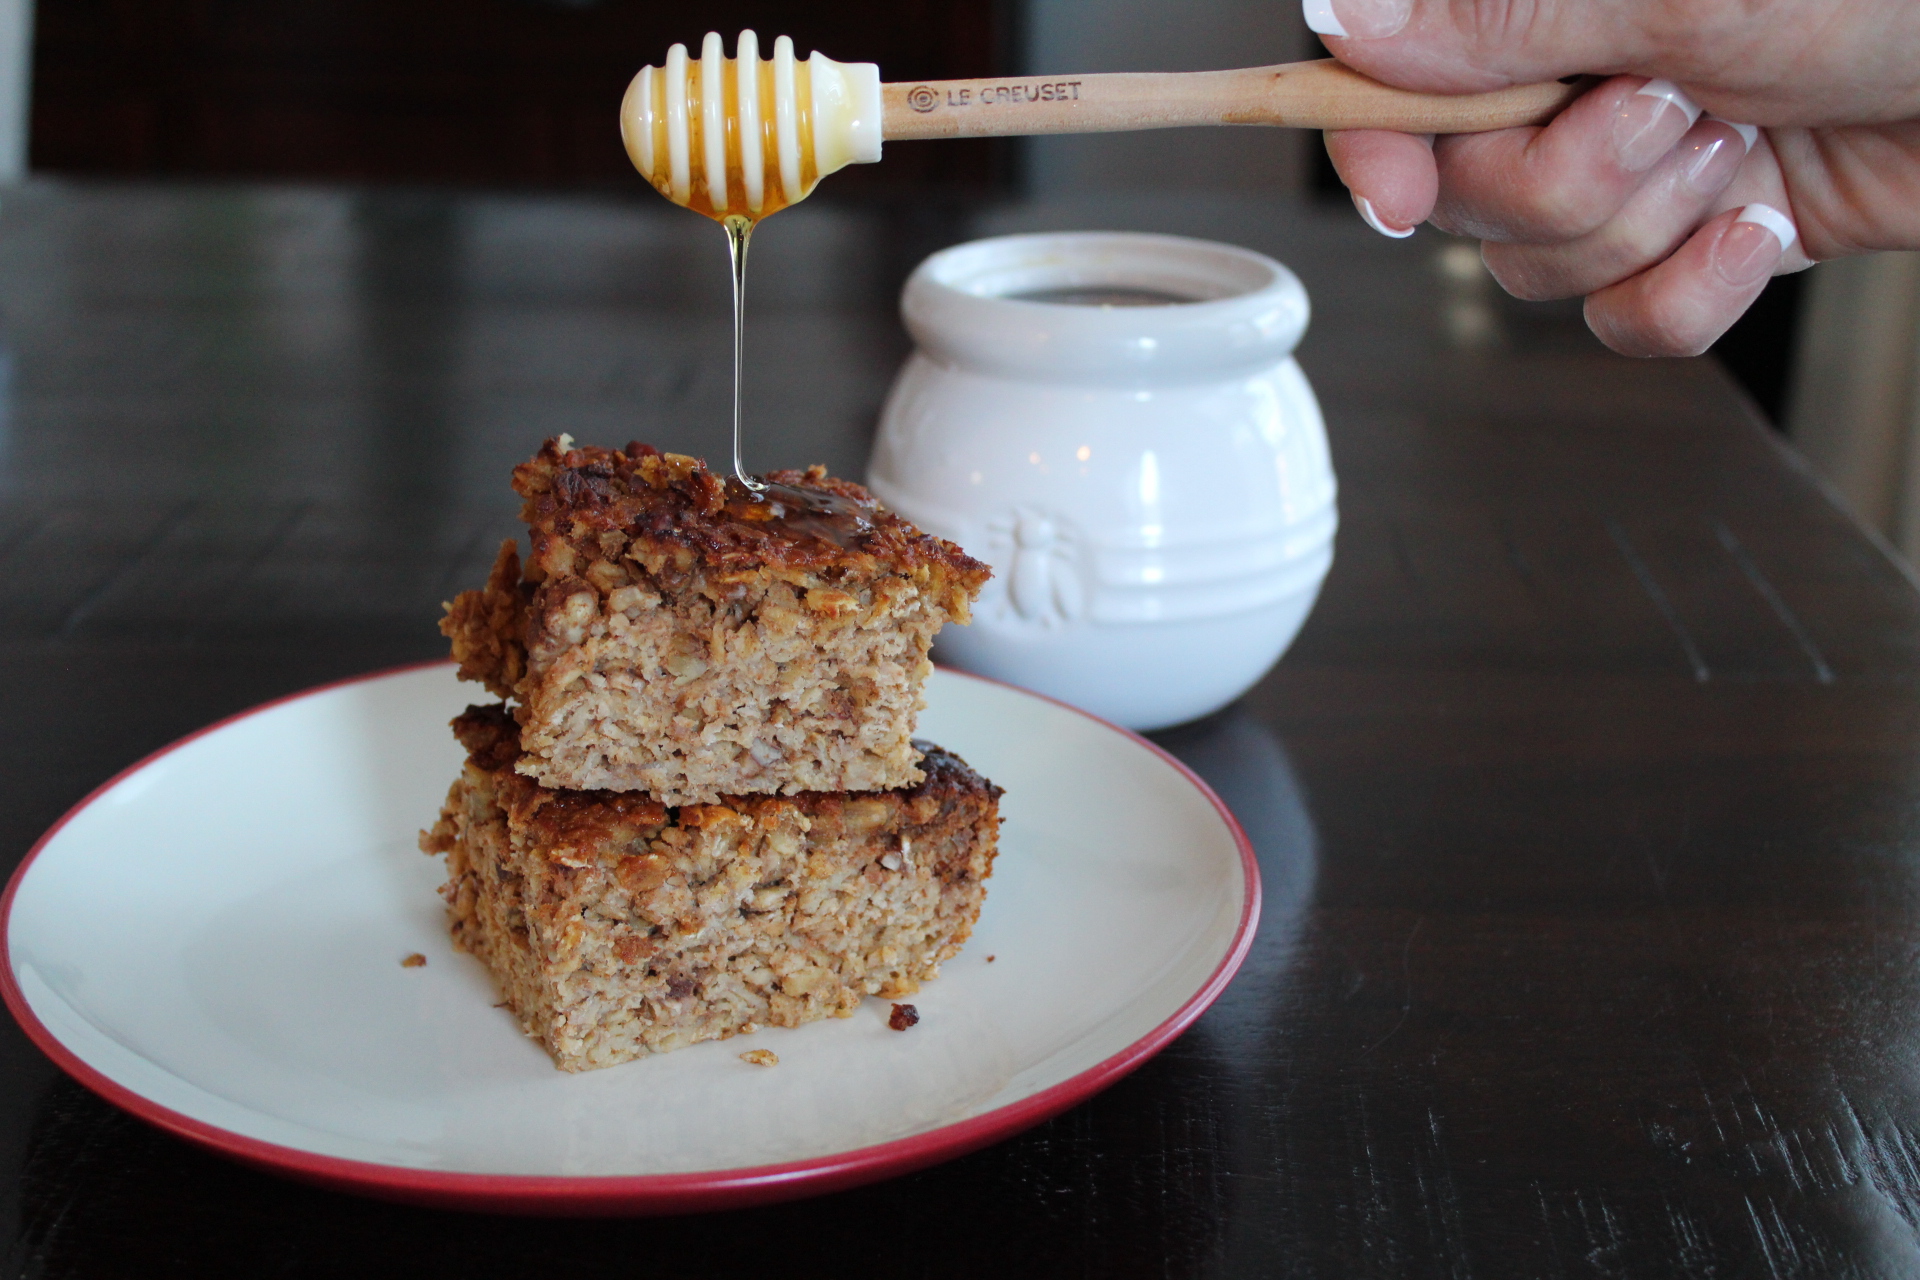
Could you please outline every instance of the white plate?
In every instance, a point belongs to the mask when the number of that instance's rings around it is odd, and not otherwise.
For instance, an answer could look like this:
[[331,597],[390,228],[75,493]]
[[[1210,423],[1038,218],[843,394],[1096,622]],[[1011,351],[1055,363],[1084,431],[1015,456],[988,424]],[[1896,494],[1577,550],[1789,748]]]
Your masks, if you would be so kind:
[[[314,1181],[412,1201],[533,1212],[664,1212],[784,1198],[900,1173],[989,1143],[1082,1100],[1144,1061],[1200,1014],[1231,978],[1251,941],[1260,898],[1253,855],[1231,817],[1199,779],[1153,745],[1074,710],[1013,688],[944,671],[935,674],[919,729],[1006,788],[1001,851],[980,924],[966,950],[914,999],[923,1020],[907,1034],[886,1027],[887,1002],[870,999],[854,1017],[715,1043],[578,1076],[559,1072],[502,1008],[481,965],[450,947],[437,892],[443,865],[415,849],[463,758],[445,724],[480,692],[439,664],[345,682],[264,706],[185,739],[109,782],[60,821],[16,872],[0,910],[7,955],[0,990],[33,1039],[80,1081],[146,1119],[233,1156]],[[742,1063],[744,1048],[775,1049],[773,1069]],[[424,969],[399,964],[412,951],[429,958]]]

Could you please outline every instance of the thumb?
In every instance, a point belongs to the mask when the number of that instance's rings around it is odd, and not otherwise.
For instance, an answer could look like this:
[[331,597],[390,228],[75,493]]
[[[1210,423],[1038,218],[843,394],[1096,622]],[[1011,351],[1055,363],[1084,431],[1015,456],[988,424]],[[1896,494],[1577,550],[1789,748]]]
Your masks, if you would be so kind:
[[1447,0],[1302,0],[1305,20],[1339,60],[1385,83],[1423,92],[1474,92],[1586,73],[1601,74],[1634,66],[1652,52],[1636,18],[1643,5],[1632,0],[1482,0],[1454,4]]

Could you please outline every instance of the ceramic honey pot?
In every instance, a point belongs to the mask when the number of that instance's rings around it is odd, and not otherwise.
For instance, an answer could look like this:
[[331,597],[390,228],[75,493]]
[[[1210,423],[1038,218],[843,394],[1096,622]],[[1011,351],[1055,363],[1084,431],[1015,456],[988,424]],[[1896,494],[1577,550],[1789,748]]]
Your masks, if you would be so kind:
[[1319,406],[1293,355],[1310,315],[1299,279],[1273,259],[1235,246],[1169,236],[1091,232],[998,237],[957,246],[923,261],[905,286],[901,310],[917,348],[897,378],[883,411],[867,482],[880,500],[924,529],[954,541],[995,568],[970,625],[943,631],[936,656],[954,665],[1044,692],[1136,730],[1192,721],[1233,701],[1273,666],[1304,624],[1332,560],[1336,490]]

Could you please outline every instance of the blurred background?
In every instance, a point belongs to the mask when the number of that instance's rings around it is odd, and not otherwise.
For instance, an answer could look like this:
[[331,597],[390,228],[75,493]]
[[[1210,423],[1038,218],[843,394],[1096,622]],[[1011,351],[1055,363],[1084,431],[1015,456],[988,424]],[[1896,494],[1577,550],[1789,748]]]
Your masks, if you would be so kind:
[[[0,177],[381,184],[397,188],[461,187],[516,192],[572,190],[651,199],[617,144],[612,110],[633,70],[679,40],[695,46],[704,31],[782,33],[842,60],[878,62],[887,80],[925,80],[996,74],[1200,69],[1282,62],[1323,54],[1288,0],[710,0],[670,5],[631,0],[0,0]],[[1714,352],[1770,421],[1789,433],[1865,518],[1913,557],[1920,547],[1920,263],[1913,255],[1885,255],[1779,279]],[[1344,199],[1316,137],[1298,131],[1213,129],[1029,140],[890,144],[886,163],[839,174],[815,199],[870,204],[941,191],[959,207],[1011,200],[1096,200],[1102,192],[1224,191],[1287,202]]]
[[[637,190],[637,180],[615,139],[612,110],[634,71],[680,40],[695,49],[707,30],[791,34],[802,55],[815,48],[842,60],[878,62],[889,80],[926,80],[1033,70],[1194,69],[1306,57],[1310,36],[1285,6],[1254,0],[1123,0],[1095,5],[1079,0],[740,0],[668,5],[635,0],[117,0],[42,0],[34,7],[27,163],[35,172]],[[1129,138],[1018,148],[984,142],[892,145],[885,166],[862,168],[835,181],[832,194],[853,200],[889,188],[951,187],[992,193],[1037,186],[1167,185],[1177,155],[1179,181],[1292,192],[1307,178],[1301,138],[1276,132],[1255,138]]]

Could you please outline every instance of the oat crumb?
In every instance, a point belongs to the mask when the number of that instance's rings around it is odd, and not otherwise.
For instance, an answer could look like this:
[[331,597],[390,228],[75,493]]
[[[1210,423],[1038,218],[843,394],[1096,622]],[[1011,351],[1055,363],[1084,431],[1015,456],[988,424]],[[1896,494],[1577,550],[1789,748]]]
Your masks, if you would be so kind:
[[986,957],[986,963],[993,963],[997,957],[991,954]]
[[888,1024],[894,1031],[904,1031],[917,1024],[920,1019],[916,1007],[912,1004],[894,1003]]
[[770,1050],[762,1049],[757,1049],[744,1052],[739,1055],[741,1060],[758,1066],[769,1067],[777,1065],[779,1061],[777,1054]]
[[408,955],[400,961],[401,967],[412,968],[424,967],[427,963],[427,958],[421,953],[416,952]]

